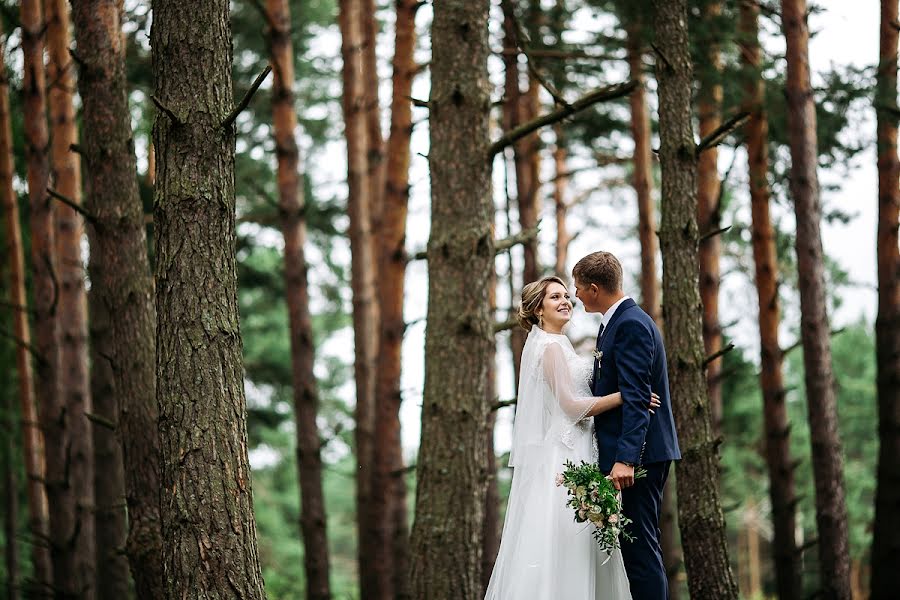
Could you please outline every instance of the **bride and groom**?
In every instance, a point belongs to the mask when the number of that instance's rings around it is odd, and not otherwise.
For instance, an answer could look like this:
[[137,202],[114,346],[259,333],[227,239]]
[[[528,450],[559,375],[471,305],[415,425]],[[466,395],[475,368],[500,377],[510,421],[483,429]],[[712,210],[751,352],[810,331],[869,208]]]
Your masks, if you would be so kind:
[[[581,259],[573,269],[576,294],[586,311],[603,314],[592,362],[579,356],[561,329],[571,320],[573,303],[563,280],[549,276],[524,286],[518,320],[529,333],[522,354],[512,448],[509,463],[514,470],[498,557],[486,593],[485,600],[624,600],[663,600],[668,598],[668,585],[661,553],[659,522],[663,490],[672,460],[681,459],[669,397],[666,357],[661,335],[652,318],[622,292],[622,268],[613,254],[598,251]],[[565,488],[554,484],[566,461],[595,462],[621,492],[624,515],[633,522],[626,529],[634,541],[621,539],[621,549],[608,554],[595,544],[588,523],[575,523]],[[646,476],[634,480],[635,465],[646,469]]]

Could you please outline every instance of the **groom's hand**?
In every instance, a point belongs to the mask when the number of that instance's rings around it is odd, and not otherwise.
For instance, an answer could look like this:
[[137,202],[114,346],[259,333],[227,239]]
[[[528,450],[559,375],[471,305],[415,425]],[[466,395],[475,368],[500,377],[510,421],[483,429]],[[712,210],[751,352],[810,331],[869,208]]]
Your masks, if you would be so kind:
[[616,489],[621,490],[634,485],[634,467],[620,462],[616,462],[613,467],[610,473],[610,477]]

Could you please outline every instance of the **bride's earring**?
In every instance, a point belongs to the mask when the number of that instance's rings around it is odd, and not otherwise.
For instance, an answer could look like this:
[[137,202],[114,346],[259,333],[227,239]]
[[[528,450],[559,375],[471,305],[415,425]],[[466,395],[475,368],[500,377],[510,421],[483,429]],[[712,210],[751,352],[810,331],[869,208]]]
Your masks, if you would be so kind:
[[543,329],[543,319],[542,314],[538,314],[539,322],[538,324],[541,329]]

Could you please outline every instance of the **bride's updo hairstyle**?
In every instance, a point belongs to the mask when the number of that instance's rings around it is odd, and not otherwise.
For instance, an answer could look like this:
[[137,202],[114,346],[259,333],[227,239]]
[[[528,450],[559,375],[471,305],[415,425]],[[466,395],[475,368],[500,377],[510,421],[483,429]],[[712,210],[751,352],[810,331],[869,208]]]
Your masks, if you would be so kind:
[[540,319],[537,313],[541,306],[548,286],[552,283],[557,283],[566,288],[566,285],[561,278],[554,276],[545,276],[537,281],[529,283],[523,287],[521,298],[521,303],[518,309],[517,318],[518,322],[526,331],[530,331],[534,325],[539,325]]

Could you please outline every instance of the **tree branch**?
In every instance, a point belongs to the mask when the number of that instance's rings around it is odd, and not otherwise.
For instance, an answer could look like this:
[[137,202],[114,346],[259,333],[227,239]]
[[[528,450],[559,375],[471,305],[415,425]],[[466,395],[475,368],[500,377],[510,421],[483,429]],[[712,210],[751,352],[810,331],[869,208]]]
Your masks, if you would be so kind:
[[85,412],[84,414],[86,418],[95,424],[106,428],[112,431],[116,431],[116,424],[113,422],[99,415],[92,413]]
[[699,157],[702,152],[708,149],[719,145],[726,136],[740,127],[750,118],[750,111],[742,111],[729,119],[705,137],[701,141],[697,146],[694,154]]
[[597,103],[614,99],[627,95],[638,85],[636,81],[617,84],[592,91],[570,105],[561,107],[551,112],[524,123],[505,133],[497,140],[491,144],[488,150],[488,158],[491,159],[505,148],[540,128],[560,121]]
[[247,108],[253,96],[272,69],[268,64],[265,69],[257,77],[240,102],[222,122],[219,126],[224,129],[230,127],[241,113]]
[[493,328],[495,334],[511,329],[518,325],[518,321],[515,317],[511,317],[503,322],[499,322],[495,323]]
[[534,227],[523,231],[522,231],[512,236],[499,240],[495,244],[495,253],[498,254],[507,250],[517,245],[528,242],[536,238],[539,231],[540,223]]
[[502,408],[509,406],[516,405],[518,400],[513,399],[511,400],[499,401],[491,407],[491,411],[496,411]]
[[728,231],[733,227],[730,224],[729,226],[708,232],[704,234],[698,239],[698,243],[702,243],[707,240],[714,237],[722,234]]
[[76,212],[80,214],[88,221],[95,225],[98,223],[96,217],[87,211],[80,205],[69,198],[59,193],[51,188],[46,188],[47,193],[53,198],[58,200],[71,208]]
[[33,356],[35,360],[42,364],[47,364],[46,360],[38,351],[36,347],[16,336],[12,333],[4,329],[0,329],[0,335],[9,339],[28,351]]
[[161,100],[154,95],[150,95],[150,99],[158,109],[168,116],[173,123],[180,126],[183,125],[183,121],[175,115],[173,111],[163,104]]
[[412,104],[412,105],[416,107],[430,109],[430,105],[428,101],[423,100],[415,98],[411,96],[405,96]]
[[704,360],[703,367],[707,367],[710,363],[723,356],[734,349],[736,347],[732,342],[727,345],[716,352],[710,355]]

